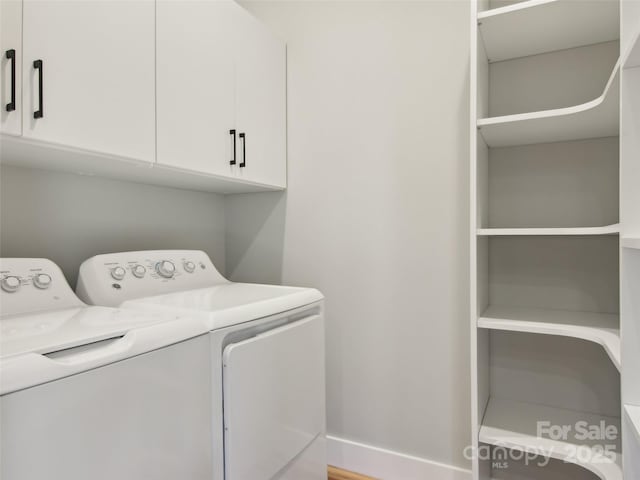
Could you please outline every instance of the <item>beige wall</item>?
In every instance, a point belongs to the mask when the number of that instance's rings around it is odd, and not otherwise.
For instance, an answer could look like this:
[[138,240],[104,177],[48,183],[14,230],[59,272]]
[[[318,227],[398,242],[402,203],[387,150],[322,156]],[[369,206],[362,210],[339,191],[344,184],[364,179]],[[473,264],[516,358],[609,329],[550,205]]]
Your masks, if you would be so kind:
[[218,268],[224,271],[225,264],[224,233],[224,204],[221,196],[204,193],[123,182],[108,179],[3,166],[0,170],[0,257],[46,257],[59,264],[73,287],[76,281],[78,266],[85,259],[98,253],[150,249],[194,248],[207,251]]
[[461,449],[470,442],[468,279],[468,94],[469,2],[460,1],[429,1],[327,2],[244,2],[245,6],[288,41],[288,120],[289,188],[287,193],[233,196],[226,199],[227,233],[227,270],[233,279],[318,286],[327,296],[328,426],[330,434],[442,462],[464,466]]

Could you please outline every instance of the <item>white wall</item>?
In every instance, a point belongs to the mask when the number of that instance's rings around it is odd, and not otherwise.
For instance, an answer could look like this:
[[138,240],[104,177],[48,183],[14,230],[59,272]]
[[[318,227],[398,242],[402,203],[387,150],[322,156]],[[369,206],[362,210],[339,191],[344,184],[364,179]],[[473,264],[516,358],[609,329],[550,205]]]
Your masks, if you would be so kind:
[[469,5],[468,1],[422,1],[332,2],[249,2],[244,4],[288,41],[288,118],[289,190],[285,193],[233,196],[227,198],[227,270],[232,279],[318,286],[327,297],[328,401],[329,434],[449,464],[464,466],[462,448],[469,444],[468,233],[468,103]]
[[95,254],[119,251],[180,248],[205,250],[212,258],[217,267],[224,271],[225,264],[224,203],[222,197],[212,194],[130,183],[101,178],[4,166],[0,170],[0,257],[46,257],[60,265],[71,284],[75,288],[78,267],[83,260]]

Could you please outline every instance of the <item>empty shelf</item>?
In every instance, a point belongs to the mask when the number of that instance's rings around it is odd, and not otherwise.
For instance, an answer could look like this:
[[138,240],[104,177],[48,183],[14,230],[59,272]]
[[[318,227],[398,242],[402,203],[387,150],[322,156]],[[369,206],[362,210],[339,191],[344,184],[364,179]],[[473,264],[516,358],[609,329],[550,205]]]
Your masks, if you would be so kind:
[[520,235],[525,236],[563,236],[586,235],[608,235],[619,234],[620,230],[619,223],[613,225],[598,227],[585,227],[563,228],[483,228],[477,230],[477,235],[482,236],[516,236]]
[[596,343],[602,346],[618,370],[620,370],[621,363],[619,315],[609,314],[520,307],[498,306],[489,306],[478,320],[478,327],[490,329],[572,337]]
[[613,136],[617,136],[619,132],[619,61],[613,71],[601,96],[589,102],[580,105],[558,109],[479,119],[477,125],[482,136],[489,147],[500,147],[565,141]]
[[561,0],[531,0],[478,13],[478,23],[489,61],[494,62],[548,52],[588,45],[619,39],[619,2],[594,1],[580,2]]
[[640,249],[640,237],[630,237],[626,236],[621,238],[621,245],[626,248],[635,249]]
[[538,453],[546,456],[578,465],[592,472],[602,480],[622,480],[622,455],[617,453],[615,461],[597,452],[596,446],[611,443],[616,445],[616,452],[621,452],[619,441],[598,440],[586,443],[575,439],[573,429],[567,440],[554,440],[538,436],[538,422],[546,421],[553,425],[568,425],[575,426],[577,422],[585,421],[590,425],[599,425],[602,420],[607,425],[614,425],[620,433],[620,420],[616,418],[589,414],[568,410],[527,403],[490,398],[479,434],[479,440],[483,443],[507,448],[519,451]]

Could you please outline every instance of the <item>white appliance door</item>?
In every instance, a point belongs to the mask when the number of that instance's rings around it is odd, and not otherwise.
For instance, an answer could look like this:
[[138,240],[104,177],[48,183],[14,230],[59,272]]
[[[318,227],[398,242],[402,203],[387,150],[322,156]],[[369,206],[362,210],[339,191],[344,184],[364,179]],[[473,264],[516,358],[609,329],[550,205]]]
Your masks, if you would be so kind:
[[[211,401],[210,340],[207,334],[180,343],[68,377],[0,397],[1,442],[0,477],[4,480],[174,480],[178,479],[211,480]],[[98,344],[78,349],[78,353],[56,353],[55,362],[72,361],[71,356],[81,357],[90,348],[103,348]]]
[[324,323],[321,316],[315,315],[226,347],[223,354],[224,417],[225,429],[225,480],[270,480],[319,435],[324,433],[325,403]]

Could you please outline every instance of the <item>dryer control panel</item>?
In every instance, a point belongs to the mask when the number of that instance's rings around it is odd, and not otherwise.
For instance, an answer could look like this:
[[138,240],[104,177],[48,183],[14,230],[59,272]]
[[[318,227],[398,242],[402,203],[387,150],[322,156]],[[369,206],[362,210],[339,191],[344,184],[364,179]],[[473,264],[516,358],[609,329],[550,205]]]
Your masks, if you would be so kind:
[[109,306],[118,306],[126,300],[169,293],[196,289],[228,282],[218,271],[211,260],[205,252],[194,250],[154,250],[105,254],[94,256],[81,264],[76,292],[81,299],[90,304]]
[[0,258],[0,315],[5,315],[84,306],[70,287],[60,268],[54,263],[48,259],[18,258]]

